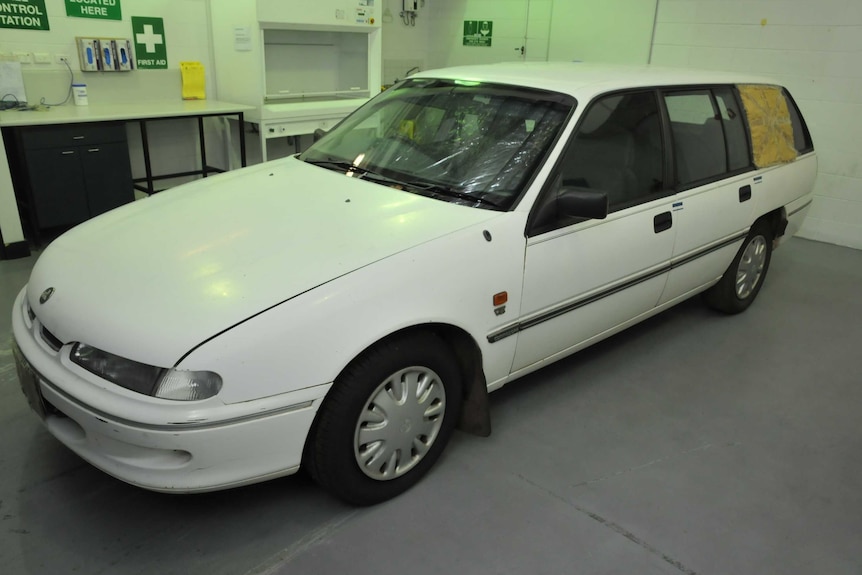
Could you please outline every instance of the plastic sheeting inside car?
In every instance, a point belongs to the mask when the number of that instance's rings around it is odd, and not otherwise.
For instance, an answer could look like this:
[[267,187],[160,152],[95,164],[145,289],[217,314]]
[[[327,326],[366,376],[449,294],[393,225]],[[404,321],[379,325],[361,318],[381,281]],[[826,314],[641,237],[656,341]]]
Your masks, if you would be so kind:
[[739,85],[738,88],[749,122],[755,167],[762,168],[793,161],[798,155],[794,143],[793,129],[786,100],[780,87],[764,85]]

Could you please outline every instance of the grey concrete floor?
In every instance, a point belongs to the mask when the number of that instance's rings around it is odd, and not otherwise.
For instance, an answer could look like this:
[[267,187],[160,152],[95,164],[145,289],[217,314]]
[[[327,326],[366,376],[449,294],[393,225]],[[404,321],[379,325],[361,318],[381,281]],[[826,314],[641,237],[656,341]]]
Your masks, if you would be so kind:
[[714,314],[694,299],[594,347],[510,385],[491,396],[494,433],[487,440],[458,433],[431,474],[409,493],[377,507],[354,509],[331,499],[302,475],[220,493],[191,496],[158,495],[130,487],[88,466],[51,437],[27,408],[16,382],[8,343],[9,311],[14,294],[25,281],[33,260],[0,261],[0,570],[4,574],[158,574],[437,573],[721,574],[725,573],[862,574],[862,328],[862,252],[796,239],[777,251],[760,297],[746,313],[731,318]]

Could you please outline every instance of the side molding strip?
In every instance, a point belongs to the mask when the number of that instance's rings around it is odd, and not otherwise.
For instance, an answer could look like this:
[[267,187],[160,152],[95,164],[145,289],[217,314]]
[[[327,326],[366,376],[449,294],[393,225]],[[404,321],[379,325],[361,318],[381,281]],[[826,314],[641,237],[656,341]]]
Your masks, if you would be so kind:
[[671,271],[716,251],[734,244],[747,236],[749,230],[745,230],[714,244],[708,245],[689,255],[676,260],[672,260],[666,265],[587,297],[560,305],[530,319],[515,322],[491,333],[487,337],[488,343],[495,343],[510,336],[610,296]]

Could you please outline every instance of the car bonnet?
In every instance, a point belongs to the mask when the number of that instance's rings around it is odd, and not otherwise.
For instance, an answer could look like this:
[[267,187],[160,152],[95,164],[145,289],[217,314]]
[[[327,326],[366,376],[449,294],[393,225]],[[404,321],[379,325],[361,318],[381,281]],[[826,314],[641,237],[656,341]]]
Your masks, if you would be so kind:
[[[253,315],[340,276],[414,246],[500,215],[496,212],[456,205],[379,185],[289,158],[195,182],[133,203],[86,222],[61,236],[47,247],[34,267],[28,289],[28,302],[44,326],[63,342],[80,341],[122,356],[158,366],[171,366],[192,347]],[[52,287],[51,298],[40,304],[40,296]]]

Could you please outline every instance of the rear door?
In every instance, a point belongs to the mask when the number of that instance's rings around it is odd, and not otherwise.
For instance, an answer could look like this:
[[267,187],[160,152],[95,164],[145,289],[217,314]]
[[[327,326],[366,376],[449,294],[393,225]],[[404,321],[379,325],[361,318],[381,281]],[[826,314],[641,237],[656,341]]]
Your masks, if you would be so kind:
[[716,86],[702,89],[664,90],[663,97],[672,136],[675,181],[678,190],[672,206],[677,231],[673,251],[672,268],[660,303],[683,298],[722,275],[732,260],[753,221],[754,196],[758,193],[743,112],[734,88],[730,86]]

